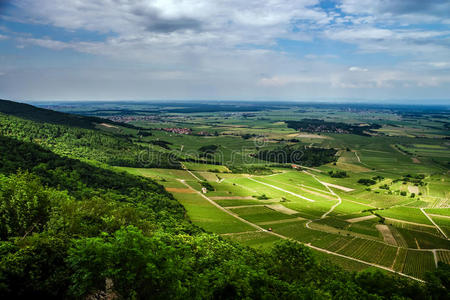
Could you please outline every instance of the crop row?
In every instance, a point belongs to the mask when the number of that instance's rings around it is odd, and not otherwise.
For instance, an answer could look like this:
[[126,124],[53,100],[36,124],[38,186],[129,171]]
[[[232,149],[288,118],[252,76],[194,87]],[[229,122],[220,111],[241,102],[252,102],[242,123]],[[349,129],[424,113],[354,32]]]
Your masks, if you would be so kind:
[[450,251],[437,251],[437,255],[438,261],[444,262],[445,263],[450,264]]
[[432,271],[435,269],[435,265],[433,253],[428,251],[424,251],[408,250],[406,257],[405,263],[403,269],[403,273],[420,278],[424,278],[426,272]]
[[338,252],[348,256],[357,258],[365,261],[390,267],[392,264],[395,257],[396,251],[396,247],[388,246],[382,243],[376,241],[366,240],[357,238],[353,240]]

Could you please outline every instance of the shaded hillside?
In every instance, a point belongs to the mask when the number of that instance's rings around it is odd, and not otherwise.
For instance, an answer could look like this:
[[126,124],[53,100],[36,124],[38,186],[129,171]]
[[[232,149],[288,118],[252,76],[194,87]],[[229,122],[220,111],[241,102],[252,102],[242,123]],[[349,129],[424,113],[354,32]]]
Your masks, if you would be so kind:
[[104,123],[123,126],[123,124],[116,124],[116,123],[105,119],[93,117],[89,117],[76,115],[54,111],[33,106],[28,104],[15,102],[8,100],[0,100],[0,112],[9,115],[14,116],[33,121],[43,123],[48,123],[83,128],[90,129],[94,129],[97,123]]
[[[180,168],[180,165],[176,158],[172,158],[173,161],[169,161],[169,154],[141,145],[134,144],[129,137],[112,133],[106,132],[102,130],[89,129],[30,120],[0,113],[0,135],[7,136],[23,141],[35,143],[58,154],[74,158],[97,161],[111,165],[139,167],[153,167]],[[40,110],[34,112],[34,119],[44,120],[48,111],[44,110],[42,116]],[[71,116],[72,119],[76,117]]]

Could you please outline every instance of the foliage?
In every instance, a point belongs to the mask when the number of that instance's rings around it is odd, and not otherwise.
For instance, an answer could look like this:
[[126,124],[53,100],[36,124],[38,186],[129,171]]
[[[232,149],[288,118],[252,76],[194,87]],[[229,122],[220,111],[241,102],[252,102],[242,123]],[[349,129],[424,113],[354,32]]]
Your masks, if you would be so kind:
[[377,129],[382,127],[376,124],[360,126],[361,125],[353,125],[344,123],[336,122],[329,122],[318,119],[304,119],[299,121],[286,121],[288,128],[293,128],[293,129],[307,132],[322,133],[350,133],[359,135],[368,136],[366,132],[372,129]]
[[167,153],[161,152],[135,144],[127,137],[97,130],[81,128],[64,125],[45,123],[40,123],[35,121],[22,119],[0,113],[0,134],[4,136],[8,136],[22,141],[35,143],[58,154],[74,158],[97,161],[111,165],[124,166],[140,167],[163,166],[167,168],[180,168],[180,165],[174,157],[170,157]]
[[273,170],[264,166],[252,165],[228,165],[227,167],[234,173],[240,173],[258,175],[268,175],[273,174]]
[[258,151],[255,156],[260,159],[273,162],[282,163],[289,163],[300,164],[306,166],[320,166],[320,165],[336,161],[335,155],[337,151],[335,149],[319,148],[305,147],[301,147],[286,145],[287,146],[280,147],[273,149],[267,149]]
[[214,154],[219,148],[219,146],[217,145],[207,145],[200,147],[198,150],[200,154],[199,155],[200,157],[205,158],[212,158]]
[[[55,299],[105,298],[142,299],[324,299],[395,299],[408,298],[425,299],[424,292],[439,298],[448,298],[448,267],[440,267],[437,273],[431,274],[427,287],[380,273],[348,273],[327,262],[317,260],[311,250],[298,243],[287,241],[278,242],[271,251],[263,252],[247,248],[201,230],[190,222],[183,207],[157,183],[149,179],[117,172],[105,165],[84,162],[77,159],[86,159],[109,163],[130,162],[137,146],[125,137],[105,133],[95,130],[57,124],[36,123],[46,119],[45,114],[33,116],[34,120],[25,120],[10,116],[0,115],[0,212],[0,294],[6,299],[36,298]],[[335,149],[325,149],[322,154],[309,154],[310,161],[322,162],[329,155],[334,157]],[[248,166],[249,170],[264,171],[264,167]]]
[[0,178],[0,239],[5,240],[13,236],[24,236],[28,234],[32,231],[41,231],[48,220],[51,212],[52,202],[58,202],[68,197],[63,193],[49,189],[44,188],[40,183],[37,177],[26,172],[24,173],[20,172],[9,177],[4,177]]
[[434,299],[450,299],[450,265],[440,262],[439,261],[437,270],[435,272],[427,274],[427,290],[430,296]]
[[358,183],[364,185],[368,186],[376,184],[376,181],[372,179],[362,178],[358,180]]
[[156,141],[152,141],[148,142],[151,143],[151,144],[159,146],[165,149],[170,150],[169,144],[170,145],[174,145],[170,142],[169,142],[161,140],[154,140]]
[[342,171],[336,170],[338,171],[330,171],[327,173],[331,176],[329,177],[338,178],[344,178],[348,177],[348,175],[346,171]]
[[213,186],[208,182],[206,181],[202,181],[201,183],[202,187],[206,188],[207,191],[213,191],[215,190]]
[[67,126],[90,129],[94,129],[97,123],[118,124],[108,120],[94,117],[88,117],[69,114],[46,109],[40,108],[27,104],[4,100],[0,100],[0,113],[6,114],[33,121],[41,124],[48,123]]

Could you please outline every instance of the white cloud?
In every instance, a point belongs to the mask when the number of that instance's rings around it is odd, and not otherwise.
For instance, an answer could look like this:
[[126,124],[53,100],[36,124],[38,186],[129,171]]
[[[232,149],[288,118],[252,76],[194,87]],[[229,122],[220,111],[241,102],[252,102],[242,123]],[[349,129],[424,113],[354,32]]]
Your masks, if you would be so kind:
[[436,68],[450,68],[450,62],[430,62],[429,65]]
[[349,71],[352,72],[366,72],[369,70],[366,68],[364,68],[353,66],[349,68]]
[[68,48],[73,48],[73,46],[69,43],[67,43],[55,40],[47,39],[26,38],[19,37],[17,40],[20,44],[19,45],[20,48],[24,48],[25,45],[35,45],[46,48],[54,50],[62,50]]
[[[441,85],[441,92],[448,82],[449,31],[411,28],[390,25],[404,20],[413,13],[400,13],[398,8],[388,10],[379,6],[387,1],[341,0],[342,12],[321,10],[317,5],[320,0],[228,0],[138,0],[134,1],[116,0],[79,0],[75,1],[55,0],[13,0],[22,10],[21,21],[56,26],[69,31],[85,30],[99,33],[102,38],[96,41],[76,40],[60,40],[56,38],[8,34],[17,38],[17,47],[38,46],[57,51],[66,50],[92,54],[108,61],[103,67],[86,65],[68,68],[64,66],[57,68],[9,72],[0,83],[1,90],[10,88],[8,83],[20,82],[28,86],[30,95],[34,92],[44,98],[46,90],[56,92],[60,85],[59,95],[64,98],[76,93],[78,97],[95,98],[138,99],[161,98],[200,98],[198,94],[207,94],[209,98],[275,98],[298,99],[317,95],[331,97],[353,95],[355,90],[370,90],[369,95],[381,95],[384,89],[403,95],[419,95],[416,88]],[[397,57],[399,62],[381,61],[379,65],[353,60],[353,55],[372,55],[381,53]],[[278,39],[309,42],[318,48],[299,47],[295,50],[285,50]],[[340,49],[340,43],[356,45],[355,50]],[[439,18],[438,14],[428,10],[429,18]],[[386,17],[395,12],[395,17]]]
[[450,15],[450,2],[446,0],[388,0],[341,0],[339,5],[343,12],[355,15],[371,15],[380,20],[395,22],[405,22],[414,24],[432,22],[445,22]]
[[189,0],[118,1],[106,0],[91,1],[87,0],[72,1],[56,0],[16,0],[15,3],[23,9],[34,21],[73,30],[82,29],[105,33],[111,32],[116,34],[120,40],[128,39],[141,40],[147,43],[180,43],[184,44],[207,43],[213,43],[223,45],[234,45],[244,43],[251,43],[262,44],[283,36],[292,35],[290,31],[291,24],[298,21],[323,22],[328,20],[327,14],[310,6],[318,4],[318,0],[277,0],[265,1],[251,0],[247,1],[233,0],[229,1]]

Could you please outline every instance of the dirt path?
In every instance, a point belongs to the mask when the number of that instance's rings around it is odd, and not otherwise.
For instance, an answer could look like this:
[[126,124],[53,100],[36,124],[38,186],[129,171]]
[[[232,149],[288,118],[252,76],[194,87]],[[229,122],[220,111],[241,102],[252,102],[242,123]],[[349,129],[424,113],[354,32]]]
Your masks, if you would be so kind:
[[265,225],[278,224],[294,222],[302,221],[306,220],[306,219],[299,217],[296,218],[288,219],[272,221],[262,222],[258,224]]
[[442,234],[447,240],[449,239],[445,233],[434,221],[425,211],[423,208],[420,208],[420,209],[422,212],[430,221]]
[[299,167],[305,169],[311,170],[319,173],[322,173],[322,171],[318,169],[308,167],[300,165],[293,164],[295,165],[292,166]]
[[246,197],[240,196],[217,196],[213,197],[209,197],[210,199],[215,200],[252,200],[255,199],[251,196],[244,196]]
[[[327,191],[311,187],[307,186],[303,184],[299,184],[297,185],[290,183],[283,182],[275,180],[272,179],[271,181],[275,183],[281,183],[279,184],[290,186],[297,189],[302,189],[302,187],[306,188],[307,189],[313,189],[321,193],[323,193],[318,195],[325,197],[323,194],[326,194],[331,195],[333,194]],[[264,176],[263,178],[269,177],[274,175],[267,175],[269,176]],[[312,191],[308,191],[306,192],[312,193]],[[333,200],[335,200],[334,197]]]
[[327,193],[326,195],[322,193],[310,190],[306,188],[302,187],[300,187],[300,189],[308,193],[318,196],[322,197],[329,200],[337,200],[336,198],[332,197],[332,193],[331,195]]
[[418,249],[420,250],[421,249],[419,244],[416,238],[414,238],[417,248]]
[[438,263],[437,252],[436,250],[432,250],[433,255],[436,268],[437,266],[438,268]]
[[342,203],[342,198],[331,189],[330,188],[327,183],[321,181],[314,175],[307,172],[304,173],[306,173],[313,177],[313,178],[321,184],[325,186],[331,194],[337,198],[338,202],[330,208],[330,210],[324,213],[321,217],[322,220],[324,218],[333,211],[336,207]]
[[234,213],[224,208],[212,200],[210,199],[202,193],[198,191],[193,188],[188,184],[187,184],[185,180],[183,180],[179,179],[179,181],[193,191],[198,194],[209,202],[216,207],[222,211],[236,218],[244,223],[245,223],[259,230],[260,231],[266,231],[266,230],[257,225],[250,222],[240,217]]
[[[325,213],[321,216],[321,219],[325,218],[325,217],[333,211],[336,207],[342,203],[342,200],[340,196],[336,194],[335,194],[338,198],[338,202],[330,208],[330,210]],[[330,191],[332,191],[331,188]]]
[[360,157],[358,156],[357,151],[354,151],[356,157],[359,163],[361,163]]
[[237,205],[231,206],[223,206],[224,208],[229,209],[236,209],[245,208],[260,207],[264,207],[267,205],[263,204],[257,204],[253,205],[239,205],[235,206]]
[[389,220],[401,223],[404,223],[414,225],[426,227],[433,228],[435,228],[435,226],[426,224],[419,223],[413,222],[397,219],[386,217],[384,218],[387,220]]
[[115,129],[119,128],[117,126],[105,123],[100,123],[99,125],[109,128],[117,128]]
[[310,190],[314,190],[320,193],[324,193],[332,195],[330,192],[324,190],[309,186],[304,184],[300,184],[300,186]]
[[324,182],[323,184],[327,186],[335,188],[341,190],[345,192],[349,192],[354,191],[354,189],[345,187],[338,185]]
[[450,218],[450,216],[441,215],[437,214],[432,214],[428,213],[429,216],[432,216],[446,218]]
[[[341,190],[345,192],[350,192],[355,190],[353,189],[338,185],[325,182],[320,181],[315,175],[310,173],[306,171],[303,171],[304,173],[309,175],[313,177],[315,179],[320,183],[326,187],[330,191],[329,187],[332,187]],[[333,192],[330,192],[334,195],[337,195]]]
[[267,233],[285,240],[289,240],[303,245],[313,249],[324,253],[341,257],[361,263],[370,266],[376,267],[399,275],[405,277],[421,282],[425,282],[420,279],[403,273],[397,272],[387,267],[371,263],[355,258],[344,255],[314,246],[308,243],[307,244],[290,238],[274,232],[273,231],[269,231],[259,226],[244,219],[224,208],[219,205],[200,192],[195,190],[188,184],[183,180],[178,180],[182,183],[189,188],[193,190],[213,205],[220,209],[222,211],[251,226],[259,231],[267,232]]
[[202,180],[193,173],[188,169],[186,168],[184,164],[181,164],[184,170],[185,170],[197,180],[200,181],[204,181]]
[[398,247],[396,253],[394,260],[391,266],[391,269],[394,269],[395,264],[397,260],[400,250],[400,247]]
[[377,216],[373,215],[370,215],[366,216],[358,217],[349,219],[345,220],[350,223],[356,223],[368,220],[375,218],[377,218]]
[[310,199],[303,196],[286,190],[270,184],[256,180],[256,179],[250,177],[247,179],[249,179],[256,182],[270,187],[284,192],[289,194],[300,198],[306,200],[310,202],[315,202],[315,200]]
[[255,230],[257,231],[249,231],[241,232],[229,233],[225,233],[219,235],[223,236],[239,235],[245,234],[256,233],[261,231],[259,230]]

